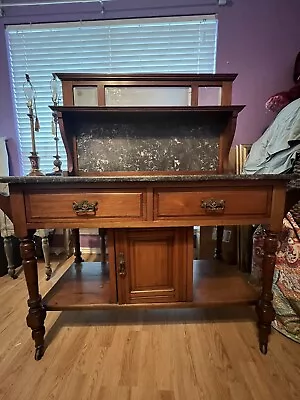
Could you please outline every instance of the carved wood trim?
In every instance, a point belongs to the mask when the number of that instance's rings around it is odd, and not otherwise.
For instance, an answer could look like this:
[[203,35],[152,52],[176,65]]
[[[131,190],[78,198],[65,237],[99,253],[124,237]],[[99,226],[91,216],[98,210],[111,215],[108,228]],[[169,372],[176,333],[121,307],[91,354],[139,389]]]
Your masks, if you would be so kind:
[[64,124],[61,111],[57,113],[58,118],[58,122],[61,135],[65,148],[67,156],[67,165],[68,173],[72,175],[74,168],[74,153],[72,152],[73,148],[72,143],[72,138],[70,144],[69,141],[68,137],[65,132]]
[[228,172],[230,168],[229,167],[229,157],[230,149],[232,144],[236,129],[237,121],[237,113],[233,113],[232,118],[230,118],[226,127],[221,134],[219,143],[219,162],[218,171],[216,171],[220,174]]

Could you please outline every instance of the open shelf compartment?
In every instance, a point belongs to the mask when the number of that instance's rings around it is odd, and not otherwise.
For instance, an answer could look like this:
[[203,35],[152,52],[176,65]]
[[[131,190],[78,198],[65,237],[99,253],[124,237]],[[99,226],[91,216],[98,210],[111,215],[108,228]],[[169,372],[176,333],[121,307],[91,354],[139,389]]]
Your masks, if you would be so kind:
[[91,308],[111,303],[111,292],[110,288],[111,284],[110,280],[108,264],[101,262],[84,262],[80,264],[72,264],[55,285],[50,290],[43,299],[43,302],[48,310],[58,310],[84,308]]
[[[102,309],[114,307],[119,307],[117,300],[113,298],[114,292],[109,274],[108,264],[99,262],[84,262],[81,264],[72,264],[57,283],[53,286],[43,299],[43,302],[48,310],[69,310],[97,308]],[[249,275],[242,273],[235,267],[227,265],[218,261],[196,260],[193,264],[193,302],[186,302],[170,303],[171,308],[175,304],[185,307],[199,307],[220,306],[233,304],[255,304],[259,296],[258,290],[253,287],[248,281]],[[151,304],[151,307],[160,306],[161,303]],[[168,303],[164,303],[164,307],[168,307]],[[140,305],[147,307],[147,304]]]
[[218,306],[233,304],[254,304],[258,301],[259,292],[249,282],[249,274],[242,273],[236,267],[214,260],[196,260],[193,264],[193,299],[195,306]]

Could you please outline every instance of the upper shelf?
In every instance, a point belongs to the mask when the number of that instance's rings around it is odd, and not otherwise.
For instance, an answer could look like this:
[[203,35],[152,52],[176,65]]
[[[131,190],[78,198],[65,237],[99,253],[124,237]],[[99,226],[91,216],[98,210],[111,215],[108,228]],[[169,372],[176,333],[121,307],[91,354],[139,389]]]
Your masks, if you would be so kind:
[[187,113],[193,112],[194,113],[227,113],[237,115],[241,111],[242,111],[245,105],[234,105],[230,106],[183,106],[161,107],[139,107],[133,106],[119,107],[97,106],[88,106],[90,107],[82,106],[49,106],[51,110],[65,113],[80,113],[84,112],[103,113],[114,113],[112,112],[121,113],[130,113],[134,112],[139,113],[172,113],[176,112]]
[[176,73],[172,74],[145,74],[139,73],[127,75],[128,74],[115,74],[71,73],[55,73],[58,78],[63,81],[86,81],[116,81],[120,82],[129,81],[172,81],[194,81],[199,82],[204,81],[219,82],[224,81],[229,82],[233,82],[236,78],[238,74],[180,74]]

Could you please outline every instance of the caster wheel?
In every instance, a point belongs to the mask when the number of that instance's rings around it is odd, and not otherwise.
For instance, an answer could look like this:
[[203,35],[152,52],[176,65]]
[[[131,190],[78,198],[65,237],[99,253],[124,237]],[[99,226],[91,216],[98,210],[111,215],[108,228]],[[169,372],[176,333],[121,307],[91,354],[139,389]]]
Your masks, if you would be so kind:
[[42,346],[40,346],[36,348],[35,353],[35,359],[36,361],[40,360],[43,356],[44,352],[44,347]]
[[268,345],[266,344],[260,344],[260,350],[262,354],[266,355],[268,350]]
[[51,276],[52,275],[46,275],[46,281],[50,280]]

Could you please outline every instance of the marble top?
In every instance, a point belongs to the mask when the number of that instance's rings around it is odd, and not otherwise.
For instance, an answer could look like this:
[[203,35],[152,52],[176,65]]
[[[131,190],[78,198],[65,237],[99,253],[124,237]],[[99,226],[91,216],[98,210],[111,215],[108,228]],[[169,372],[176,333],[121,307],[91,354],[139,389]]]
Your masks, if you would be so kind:
[[57,183],[61,184],[92,183],[102,183],[141,182],[194,182],[226,180],[243,181],[275,180],[280,180],[287,181],[299,179],[299,175],[291,174],[253,174],[255,175],[219,174],[215,175],[211,174],[206,174],[202,175],[196,174],[171,174],[169,175],[133,175],[89,176],[78,176],[74,177],[64,176],[20,176],[0,177],[0,183],[17,184],[46,184]]

